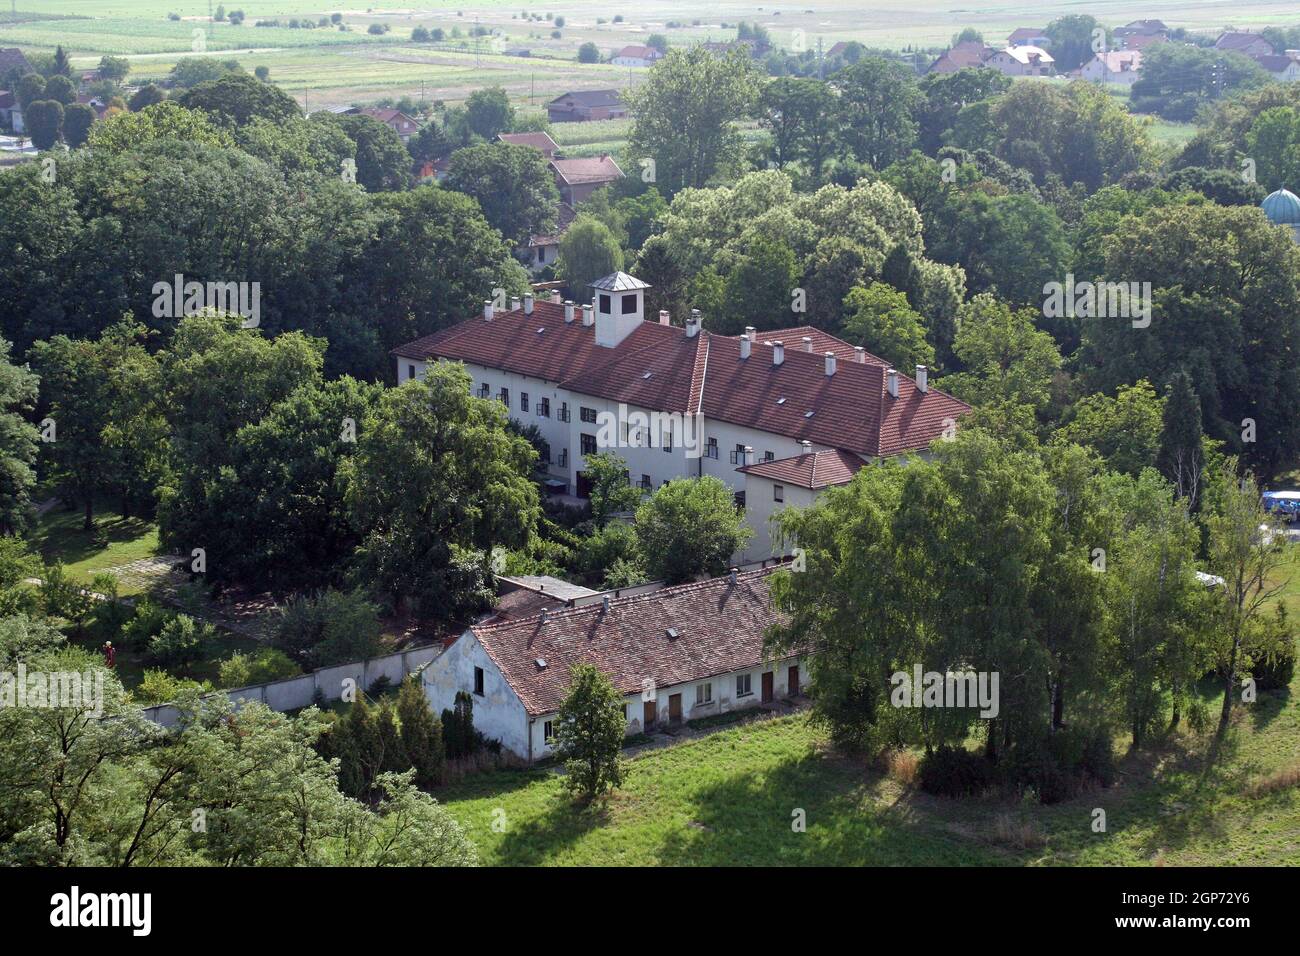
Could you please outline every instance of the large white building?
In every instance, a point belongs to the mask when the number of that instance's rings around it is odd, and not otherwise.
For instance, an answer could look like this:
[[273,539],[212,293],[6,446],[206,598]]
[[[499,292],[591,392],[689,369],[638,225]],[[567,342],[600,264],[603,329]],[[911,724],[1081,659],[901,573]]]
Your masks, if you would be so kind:
[[594,663],[624,696],[625,732],[630,735],[730,711],[766,706],[800,694],[808,679],[800,656],[775,658],[764,652],[764,632],[780,620],[769,599],[769,569],[743,572],[630,597],[550,612],[502,623],[473,625],[420,672],[421,685],[435,713],[452,708],[458,691],[472,694],[474,728],[530,763],[549,754],[559,707],[567,690],[573,665]]
[[[547,446],[543,456],[552,489],[587,497],[585,458],[594,453],[613,450],[627,461],[630,482],[648,492],[674,479],[712,475],[733,488],[756,535],[738,561],[759,560],[773,556],[766,519],[781,506],[805,501],[833,483],[847,482],[856,468],[847,463],[871,464],[899,454],[924,451],[936,439],[950,433],[969,406],[929,386],[925,367],[918,367],[914,379],[861,349],[809,326],[730,337],[706,332],[694,312],[683,327],[671,324],[667,313],[646,322],[643,282],[622,272],[597,280],[592,306],[525,298],[500,311],[487,302],[482,315],[394,349],[398,384],[423,375],[432,361],[462,362],[472,378],[475,395],[499,399],[520,424],[537,426]],[[834,452],[836,481],[827,482],[829,456],[810,469],[807,488],[782,474],[804,475],[806,456]],[[749,467],[776,463],[779,469]]]

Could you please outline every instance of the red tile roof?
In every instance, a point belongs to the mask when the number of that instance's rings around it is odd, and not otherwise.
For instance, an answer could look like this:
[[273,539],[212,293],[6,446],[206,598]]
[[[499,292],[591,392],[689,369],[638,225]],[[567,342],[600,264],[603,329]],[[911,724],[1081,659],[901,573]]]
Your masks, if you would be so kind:
[[[820,329],[810,326],[799,326],[793,328],[756,333],[756,339],[758,344],[769,344],[778,340],[783,341],[787,350],[792,348],[803,349],[803,337],[811,338],[812,353],[823,356],[826,351],[834,352],[839,360],[856,361],[857,353],[855,346]],[[888,366],[888,362],[864,350],[862,354],[866,362]]]
[[663,56],[662,52],[656,48],[643,45],[627,45],[614,54],[615,57],[650,59],[657,59]]
[[571,185],[598,182],[611,182],[623,177],[622,169],[607,155],[597,157],[562,159],[552,159],[551,165],[564,183]]
[[529,247],[557,245],[576,217],[576,213],[572,206],[563,202],[559,202],[556,209],[556,222],[554,230],[550,233],[531,236],[528,243]]
[[814,490],[847,483],[865,463],[860,457],[840,450],[831,450],[809,453],[771,461],[760,462],[736,469],[741,473],[750,474],[791,485]]
[[1229,31],[1220,35],[1216,40],[1215,47],[1222,50],[1244,50],[1258,43],[1262,43],[1272,51],[1272,44],[1259,33],[1247,31]]
[[922,394],[912,379],[900,372],[898,398],[887,395],[886,366],[880,359],[863,363],[840,359],[834,376],[826,376],[824,350],[805,353],[796,344],[808,328],[762,334],[765,339],[784,338],[785,362],[774,367],[770,346],[756,343],[749,359],[740,358],[740,339],[702,332],[691,338],[682,328],[645,321],[614,349],[595,345],[594,329],[582,326],[580,312],[571,324],[563,323],[564,305],[538,300],[531,315],[519,311],[497,312],[490,323],[480,316],[392,350],[394,355],[422,360],[445,359],[499,369],[552,382],[575,392],[664,412],[702,413],[707,417],[874,458],[925,448],[970,409],[968,405],[934,388]]
[[559,149],[559,145],[545,132],[503,133],[498,134],[498,138],[501,142],[514,145],[528,146],[541,151],[549,160]]
[[763,661],[763,631],[780,620],[769,599],[770,575],[775,568],[739,573],[734,584],[726,576],[611,601],[608,613],[598,603],[548,614],[544,623],[539,617],[494,625],[477,625],[469,629],[502,673],[532,718],[557,711],[564,696],[574,664],[594,663],[623,694],[641,693],[647,678],[659,689],[761,665]]

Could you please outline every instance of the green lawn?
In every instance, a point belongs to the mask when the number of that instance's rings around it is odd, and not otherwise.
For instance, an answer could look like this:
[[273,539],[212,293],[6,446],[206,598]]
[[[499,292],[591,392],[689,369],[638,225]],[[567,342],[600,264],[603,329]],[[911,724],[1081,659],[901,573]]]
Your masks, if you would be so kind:
[[[1050,807],[988,799],[957,801],[934,798],[827,750],[823,734],[803,715],[756,722],[632,759],[625,786],[600,810],[579,810],[567,801],[558,777],[544,771],[501,771],[480,776],[435,793],[468,829],[488,865],[1080,865],[1200,865],[1300,863],[1300,789],[1293,787],[1262,798],[1245,795],[1251,782],[1298,763],[1300,683],[1287,695],[1263,695],[1233,728],[1223,760],[1207,768],[1204,740],[1182,737],[1166,744],[1158,756],[1143,754],[1121,760],[1122,777],[1117,786]],[[999,826],[1009,820],[1044,835],[1044,844],[1014,845]],[[1093,809],[1107,811],[1107,833],[1092,832]],[[806,812],[806,832],[794,832],[791,824],[797,809]]]
[[[62,562],[71,578],[89,584],[94,575],[107,569],[159,554],[158,535],[155,523],[137,518],[124,519],[117,511],[104,510],[98,513],[93,531],[83,531],[83,515],[80,509],[69,511],[57,505],[38,518],[28,537],[34,550],[48,563]],[[139,591],[124,583],[119,590],[123,595]]]

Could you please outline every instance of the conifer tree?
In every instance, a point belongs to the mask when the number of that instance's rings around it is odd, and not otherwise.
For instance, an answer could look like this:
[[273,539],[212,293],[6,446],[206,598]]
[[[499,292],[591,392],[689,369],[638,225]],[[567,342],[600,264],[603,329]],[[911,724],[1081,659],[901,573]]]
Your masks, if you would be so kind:
[[401,740],[410,763],[416,772],[416,783],[423,788],[442,784],[446,757],[441,723],[434,715],[428,701],[417,680],[409,677],[401,685],[397,701],[397,713],[400,724]]

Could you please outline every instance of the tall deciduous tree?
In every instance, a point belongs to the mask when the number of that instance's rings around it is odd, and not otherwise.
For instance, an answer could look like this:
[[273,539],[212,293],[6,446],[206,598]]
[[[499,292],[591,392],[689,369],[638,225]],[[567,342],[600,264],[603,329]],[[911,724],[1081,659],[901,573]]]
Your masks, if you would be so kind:
[[35,482],[34,464],[37,456],[38,431],[25,417],[36,405],[39,380],[27,367],[14,365],[10,356],[11,344],[0,338],[0,533],[11,534],[22,529],[26,523],[30,492]]
[[715,174],[731,166],[738,158],[742,142],[736,123],[754,112],[759,86],[749,55],[736,49],[720,57],[701,45],[687,50],[673,49],[652,68],[646,82],[624,94],[627,104],[636,117],[626,155],[639,164],[648,159],[653,163],[654,181],[667,196],[683,188],[704,186]]
[[546,158],[537,150],[527,146],[496,142],[457,150],[452,156],[448,168],[446,187],[473,197],[479,204],[487,221],[515,246],[525,246],[530,236],[544,233],[553,227],[558,194]]
[[450,620],[481,606],[488,597],[487,556],[493,546],[519,547],[532,537],[540,511],[536,487],[530,479],[536,455],[529,442],[507,430],[505,412],[496,401],[472,397],[470,376],[461,368],[439,363],[423,378],[386,391],[364,424],[356,453],[344,466],[349,512],[362,537],[357,559],[362,580],[395,604],[410,604],[424,613]]
[[591,296],[588,287],[594,280],[623,269],[623,254],[617,239],[606,225],[593,217],[581,213],[565,232],[560,243],[556,271],[566,282],[569,293],[575,300],[586,302]]
[[732,555],[742,549],[752,533],[744,523],[731,491],[722,481],[710,476],[677,480],[661,487],[637,509],[635,527],[639,548],[650,578],[661,578],[672,584],[691,580],[702,574],[717,576],[725,571]]

